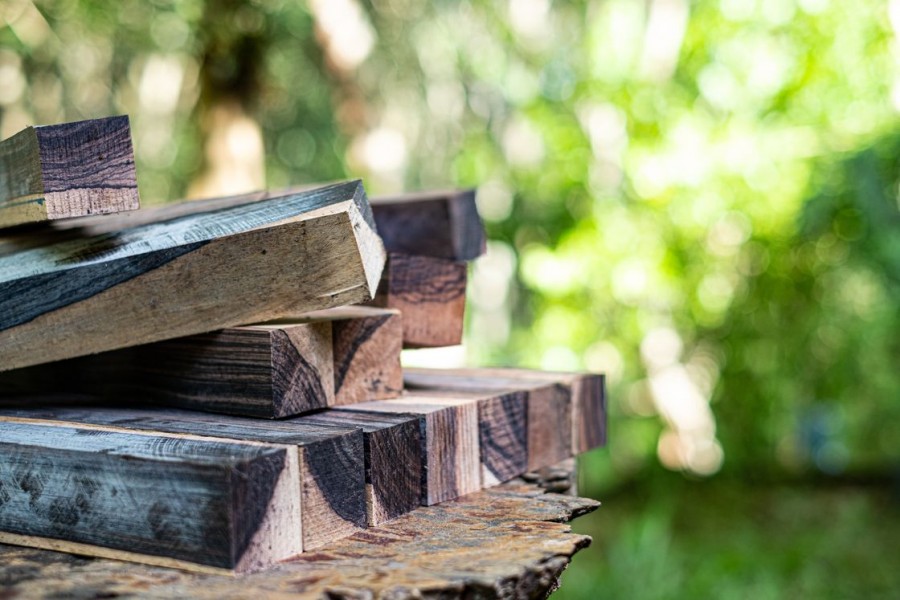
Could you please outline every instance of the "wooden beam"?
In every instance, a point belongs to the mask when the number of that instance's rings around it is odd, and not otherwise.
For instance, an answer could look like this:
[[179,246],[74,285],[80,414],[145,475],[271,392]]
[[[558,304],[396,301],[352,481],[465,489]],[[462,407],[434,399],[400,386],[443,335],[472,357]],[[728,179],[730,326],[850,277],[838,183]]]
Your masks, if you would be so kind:
[[423,505],[432,505],[477,491],[481,487],[478,420],[478,406],[472,399],[458,399],[421,395],[406,395],[398,399],[363,403],[332,410],[339,411],[418,415],[425,438],[419,457],[423,474],[420,500]]
[[29,127],[0,143],[0,227],[94,214],[103,214],[138,209],[139,201],[128,116],[119,116],[56,125]]
[[[490,389],[529,389],[531,394],[539,392],[533,405],[542,413],[529,416],[529,423],[554,422],[559,428],[566,410],[566,397],[570,398],[571,424],[570,447],[566,454],[577,455],[606,444],[607,407],[604,375],[591,373],[541,371],[535,370],[507,368],[473,369],[419,369],[405,369],[404,378],[406,387],[427,389],[444,386],[454,389],[485,390]],[[554,439],[559,438],[549,428],[540,433],[528,434],[546,442],[540,444],[547,452],[529,468],[539,468],[560,461],[565,448],[552,449]]]
[[197,570],[253,571],[298,554],[301,531],[296,453],[288,446],[242,443],[201,437],[148,434],[34,421],[4,419],[0,426],[0,542],[39,547]]
[[83,238],[0,255],[0,371],[272,319],[286,315],[371,299],[384,263],[382,244],[373,229],[366,197],[360,182],[350,182],[308,192],[210,213],[204,213],[96,237]]
[[390,251],[375,298],[371,301],[372,305],[399,310],[403,317],[403,345],[408,348],[449,346],[461,344],[463,333],[468,263],[419,255],[407,255]]
[[408,389],[422,393],[496,393],[520,393],[524,396],[527,434],[526,453],[526,468],[512,475],[519,475],[527,470],[534,470],[556,464],[573,455],[572,444],[572,393],[570,387],[558,381],[522,377],[511,371],[495,369],[433,369],[412,368],[405,370],[405,384]]
[[415,192],[391,197],[380,197],[372,201],[376,224],[388,251],[412,255],[428,256],[457,261],[473,260],[484,253],[486,244],[484,228],[477,210],[474,189],[451,191]]
[[297,418],[297,422],[328,426],[357,427],[362,430],[365,443],[367,517],[369,526],[376,526],[410,512],[421,504],[424,461],[422,455],[424,439],[420,426],[420,417],[416,415],[334,410],[327,410]]
[[302,320],[309,323],[331,324],[334,364],[334,405],[346,405],[366,401],[393,398],[401,394],[403,385],[400,357],[403,339],[403,321],[398,310],[358,306],[348,306],[312,312],[302,316]]
[[362,432],[356,428],[326,427],[292,421],[264,421],[173,410],[146,410],[103,408],[64,408],[4,409],[0,414],[8,418],[31,418],[120,428],[157,433],[180,434],[285,445],[297,448],[299,465],[300,515],[302,523],[302,547],[304,551],[317,548],[329,542],[352,534],[366,526],[365,465]]

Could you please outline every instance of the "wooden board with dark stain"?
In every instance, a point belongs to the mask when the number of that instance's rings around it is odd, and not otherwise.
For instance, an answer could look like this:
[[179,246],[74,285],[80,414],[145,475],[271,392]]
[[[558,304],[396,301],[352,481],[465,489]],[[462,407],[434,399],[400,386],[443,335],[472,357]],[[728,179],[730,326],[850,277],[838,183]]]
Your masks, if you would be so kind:
[[359,306],[348,306],[309,313],[303,317],[306,322],[330,323],[332,334],[332,345],[334,360],[334,405],[344,405],[367,401],[394,398],[402,392],[402,370],[400,361],[403,339],[403,321],[398,310]]
[[345,537],[366,526],[365,471],[364,444],[361,429],[346,427],[326,427],[292,421],[266,421],[173,410],[139,410],[135,409],[51,407],[39,409],[5,409],[0,412],[0,419],[35,419],[120,428],[146,432],[200,436],[274,444],[289,445],[298,449],[300,512],[302,523],[302,549],[307,550],[317,548],[328,542]]
[[193,574],[108,560],[91,559],[59,553],[0,545],[0,578],[11,598],[60,598],[129,597],[164,598],[185,597],[222,600],[252,597],[267,598],[392,598],[427,597],[454,598],[544,598],[557,587],[560,575],[576,552],[588,546],[591,538],[572,533],[567,521],[598,508],[599,503],[588,499],[545,493],[539,487],[513,482],[432,507],[422,507],[407,515],[261,573],[234,578]]
[[27,128],[0,143],[0,227],[82,216],[134,210],[140,206],[129,123],[127,115],[106,118]]
[[447,346],[460,344],[462,340],[465,308],[468,267],[468,263],[421,255],[408,255],[390,251],[375,298],[370,303],[377,306],[399,310],[402,314],[404,347],[410,348]]
[[120,231],[21,249],[15,241],[0,242],[0,371],[279,318],[284,315],[365,301],[372,297],[384,263],[383,245],[374,230],[366,194],[359,182],[349,182],[311,191]]
[[397,196],[375,198],[372,203],[376,224],[388,251],[410,255],[427,256],[455,261],[471,261],[485,252],[486,240],[483,224],[477,210],[474,190],[447,191],[413,192]]
[[[529,437],[538,441],[539,452],[529,464],[529,469],[537,469],[606,444],[606,396],[604,375],[591,373],[544,371],[513,368],[413,369],[404,370],[405,385],[413,389],[430,389],[444,387],[457,390],[504,390],[527,389],[534,398],[529,407],[529,424],[544,423],[553,425],[529,432]],[[569,428],[570,434],[558,434]]]
[[328,426],[349,427],[359,427],[363,432],[365,447],[367,504],[368,525],[375,526],[407,513],[420,505],[423,470],[426,464],[422,455],[425,440],[418,415],[334,410],[327,410],[297,418],[301,422]]
[[296,460],[289,447],[200,438],[149,435],[41,422],[7,421],[0,423],[0,541],[193,569],[211,568],[241,571],[258,569],[299,553],[301,531]]
[[420,430],[425,433],[420,456],[421,471],[420,502],[425,505],[431,505],[458,497],[481,489],[479,431],[477,402],[471,399],[463,399],[435,396],[407,394],[397,399],[362,403],[331,410],[340,411],[398,414],[414,414],[420,418]]

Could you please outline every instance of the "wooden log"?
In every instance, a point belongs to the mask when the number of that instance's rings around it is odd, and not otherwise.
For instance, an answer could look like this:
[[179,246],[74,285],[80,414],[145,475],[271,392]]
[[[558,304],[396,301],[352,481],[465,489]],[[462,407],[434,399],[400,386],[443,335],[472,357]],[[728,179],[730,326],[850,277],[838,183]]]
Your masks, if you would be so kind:
[[386,524],[335,543],[325,551],[306,554],[269,571],[235,578],[187,573],[108,560],[91,559],[65,554],[0,545],[0,578],[12,598],[107,598],[114,597],[223,599],[228,598],[325,598],[329,597],[360,598],[432,597],[449,598],[545,598],[558,586],[559,578],[574,554],[590,544],[590,537],[572,533],[568,521],[598,508],[598,501],[547,493],[535,486],[512,482],[455,501],[422,508]]
[[102,214],[138,209],[139,202],[128,116],[119,116],[56,125],[29,127],[0,143],[0,227],[95,214]]
[[530,465],[531,470],[561,461],[567,455],[577,455],[606,444],[606,424],[607,416],[605,378],[603,374],[543,371],[508,368],[470,369],[406,369],[404,377],[406,386],[413,388],[431,388],[445,386],[455,389],[481,390],[490,389],[527,389],[540,392],[538,397],[544,399],[530,403],[541,410],[541,414],[529,415],[529,423],[554,422],[559,428],[565,418],[565,397],[571,398],[571,422],[570,448],[567,452],[564,447],[553,449],[554,441],[561,438],[549,428],[540,433],[535,432],[539,447],[545,448],[545,454]]
[[364,191],[359,182],[349,182],[309,192],[215,212],[195,215],[115,233],[32,248],[0,256],[0,371],[272,319],[286,315],[368,300],[373,294],[385,260],[381,243],[374,231]]
[[331,410],[335,412],[358,412],[401,414],[413,414],[419,416],[419,425],[425,436],[420,455],[422,474],[420,501],[423,505],[431,505],[456,498],[481,489],[478,417],[477,404],[472,400],[420,395],[406,395],[398,399],[363,403]]
[[403,384],[400,357],[403,340],[403,321],[398,310],[358,306],[350,306],[312,312],[302,316],[303,320],[310,323],[330,323],[332,334],[332,343],[334,362],[334,405],[346,405],[366,401],[394,398],[402,392]]
[[146,410],[103,408],[64,408],[4,409],[0,414],[7,419],[40,419],[158,433],[179,434],[286,445],[296,448],[298,453],[300,502],[299,512],[302,525],[302,549],[306,551],[351,534],[366,526],[365,465],[362,432],[357,428],[326,427],[292,421],[264,421],[173,410]]
[[405,514],[420,505],[422,494],[423,460],[422,455],[424,439],[420,426],[420,417],[416,415],[334,410],[328,410],[296,418],[299,422],[326,426],[359,427],[363,432],[365,447],[365,459],[368,525],[376,526]]
[[415,192],[392,197],[380,197],[372,201],[376,225],[388,251],[411,255],[427,256],[455,261],[470,261],[484,253],[486,244],[484,228],[477,210],[474,190],[455,191]]
[[371,301],[372,305],[399,310],[403,316],[403,345],[408,348],[449,346],[461,344],[463,332],[468,263],[420,255],[411,255],[389,252],[388,257],[375,298]]
[[197,570],[256,570],[299,553],[301,531],[296,453],[288,446],[243,443],[206,438],[151,435],[41,422],[4,420],[0,425],[0,542],[18,544]]

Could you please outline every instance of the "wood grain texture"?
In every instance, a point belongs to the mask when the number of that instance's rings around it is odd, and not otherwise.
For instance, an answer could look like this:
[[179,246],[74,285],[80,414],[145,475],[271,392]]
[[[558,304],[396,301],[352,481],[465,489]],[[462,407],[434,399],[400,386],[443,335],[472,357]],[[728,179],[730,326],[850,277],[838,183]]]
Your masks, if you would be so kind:
[[425,462],[422,456],[425,440],[420,425],[420,419],[418,415],[328,410],[297,418],[300,422],[319,425],[345,427],[359,427],[363,432],[365,447],[367,507],[368,525],[376,526],[407,513],[420,505],[422,493],[421,484]]
[[389,252],[388,257],[375,298],[371,301],[372,305],[399,310],[402,314],[404,347],[410,348],[447,346],[461,344],[463,332],[468,263],[420,255],[411,255]]
[[0,143],[0,227],[94,214],[103,214],[138,209],[139,201],[129,123],[126,116],[114,117],[46,126],[29,127]]
[[[405,374],[405,385],[414,388],[441,385],[452,386],[456,389],[510,389],[555,387],[557,391],[545,392],[548,399],[570,397],[571,415],[570,453],[575,455],[606,445],[607,406],[604,374],[544,371],[510,368],[465,368],[461,369],[406,369]],[[552,414],[562,415],[566,412],[561,403],[543,413],[545,419],[551,418]],[[548,431],[540,435],[545,439],[553,439],[553,435]],[[557,454],[549,454],[542,460],[553,461]],[[553,462],[541,464],[532,464],[530,468],[539,468]],[[563,423],[561,415],[556,423]],[[554,402],[564,403],[563,399]]]
[[334,404],[334,383],[331,322],[240,327],[164,341],[0,373],[0,397],[75,393],[95,396],[113,404],[120,403],[124,397],[129,403],[154,404],[261,418],[277,418],[299,414]]
[[184,438],[24,421],[6,420],[0,424],[0,541],[65,549],[70,542],[78,552],[111,556],[111,552],[122,551],[122,557],[149,563],[199,568],[209,567],[239,571],[258,569],[299,553],[300,522],[297,488],[299,480],[296,462],[289,447],[199,438]]
[[300,194],[111,233],[10,252],[10,243],[1,247],[9,253],[0,256],[0,371],[277,318],[287,313],[321,309],[366,300],[372,296],[385,261],[381,243],[366,216],[370,211],[360,182],[351,182]]
[[91,559],[58,553],[0,545],[0,578],[11,598],[100,598],[104,597],[189,598],[224,600],[249,598],[544,598],[557,587],[560,575],[574,554],[591,543],[589,537],[573,534],[566,522],[599,506],[594,500],[546,493],[534,485],[512,482],[455,501],[420,509],[377,528],[373,528],[264,573],[250,574],[236,581],[232,578],[192,574],[113,561]]
[[178,434],[292,446],[298,450],[300,507],[299,512],[302,523],[302,547],[305,552],[351,534],[366,526],[365,473],[364,444],[362,432],[357,428],[316,425],[294,421],[265,421],[174,410],[147,410],[137,409],[49,407],[36,409],[5,409],[0,412],[0,418],[35,419],[111,427],[155,433]]
[[400,357],[403,341],[403,321],[398,310],[358,306],[351,306],[311,312],[303,316],[304,321],[331,323],[334,363],[334,405],[346,405],[365,401],[394,398],[401,393],[403,384]]
[[478,214],[474,190],[415,192],[393,197],[380,197],[372,200],[373,210],[378,230],[388,251],[411,255],[427,256],[455,261],[470,261],[484,253],[486,242],[483,224]]
[[394,400],[368,402],[339,408],[333,411],[358,411],[374,413],[403,414],[414,414],[420,418],[420,428],[424,433],[424,442],[420,455],[421,471],[420,502],[425,505],[431,505],[465,495],[481,489],[480,455],[478,417],[478,406],[475,400],[410,394]]
[[[527,438],[526,449],[526,469],[538,469],[555,464],[572,456],[572,391],[565,378],[529,378],[510,370],[500,369],[430,369],[412,368],[405,371],[405,385],[411,390],[427,392],[482,393],[508,393],[517,392],[523,394],[525,403]],[[513,475],[519,476],[525,470],[521,470]]]

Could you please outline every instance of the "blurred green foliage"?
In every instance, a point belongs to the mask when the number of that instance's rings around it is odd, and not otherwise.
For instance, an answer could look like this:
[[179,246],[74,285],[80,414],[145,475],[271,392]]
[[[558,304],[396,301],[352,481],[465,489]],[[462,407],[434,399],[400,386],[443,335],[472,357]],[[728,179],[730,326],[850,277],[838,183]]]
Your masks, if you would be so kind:
[[[268,186],[362,175],[371,193],[442,186],[479,186],[479,204],[493,242],[472,273],[467,356],[474,363],[605,371],[611,387],[610,449],[587,457],[585,490],[594,496],[661,477],[658,464],[696,476],[716,474],[755,481],[820,474],[879,474],[896,467],[900,453],[900,203],[900,67],[900,6],[897,1],[773,0],[524,0],[419,3],[408,0],[339,1],[85,0],[6,0],[0,9],[0,126],[5,137],[31,122],[43,123],[125,112],[132,115],[142,195],[148,204],[184,196],[205,163],[211,105],[233,100],[260,125]],[[672,567],[654,558],[672,524],[655,513],[626,531],[617,555],[641,572]],[[779,574],[740,590],[789,585]],[[851,516],[838,528],[869,527]]]

